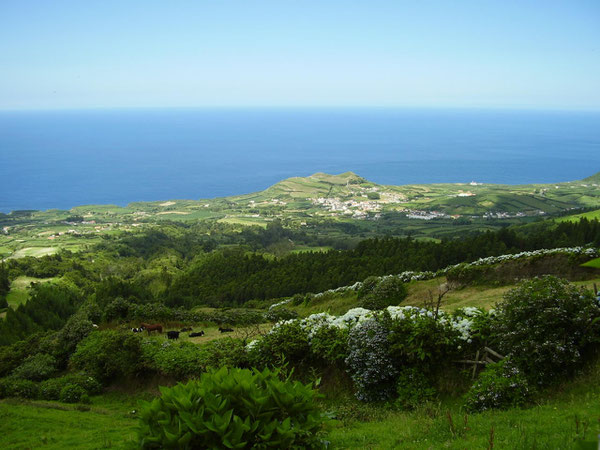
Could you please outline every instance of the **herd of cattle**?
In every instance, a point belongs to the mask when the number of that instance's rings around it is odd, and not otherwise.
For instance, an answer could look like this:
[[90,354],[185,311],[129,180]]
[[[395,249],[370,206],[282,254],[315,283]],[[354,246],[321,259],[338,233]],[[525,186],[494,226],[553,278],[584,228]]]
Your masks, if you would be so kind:
[[[192,327],[182,328],[182,329],[178,331],[167,331],[167,338],[175,340],[179,338],[180,333],[185,332],[189,332],[188,337],[197,337],[204,336],[204,331],[194,332]],[[162,334],[164,328],[159,324],[155,324],[141,323],[140,327],[131,329],[132,332],[136,333],[140,332],[147,331],[149,336],[152,331],[156,331]],[[225,328],[219,327],[218,330],[222,333],[226,333],[235,331],[231,328]]]

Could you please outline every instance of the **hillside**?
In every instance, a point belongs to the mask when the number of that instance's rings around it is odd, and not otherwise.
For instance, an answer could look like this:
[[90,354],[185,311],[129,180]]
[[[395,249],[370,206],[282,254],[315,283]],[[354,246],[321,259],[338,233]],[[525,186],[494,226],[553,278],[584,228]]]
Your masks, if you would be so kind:
[[373,183],[352,172],[337,175],[318,173],[305,177],[294,177],[279,182],[263,191],[231,197],[196,200],[176,200],[132,203],[124,207],[113,205],[97,205],[77,206],[70,210],[20,211],[0,215],[0,257],[38,256],[54,253],[60,249],[77,251],[100,242],[102,237],[124,232],[134,232],[167,223],[208,223],[238,231],[247,226],[264,226],[279,219],[286,227],[336,239],[346,239],[351,236],[410,235],[426,239],[438,239],[478,231],[494,230],[509,225],[525,223],[583,208],[600,208],[600,184],[595,182],[600,174],[578,181],[553,184],[497,185],[474,182],[464,183],[392,186]]

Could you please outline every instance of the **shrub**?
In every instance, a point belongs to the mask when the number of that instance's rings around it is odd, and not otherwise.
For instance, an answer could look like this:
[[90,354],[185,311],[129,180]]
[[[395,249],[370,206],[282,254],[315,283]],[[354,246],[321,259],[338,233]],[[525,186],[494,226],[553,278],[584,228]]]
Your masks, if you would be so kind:
[[310,346],[312,359],[318,361],[323,361],[329,364],[343,362],[347,355],[347,351],[348,331],[334,326],[321,326],[314,331],[310,340]]
[[301,364],[308,357],[310,350],[308,338],[305,332],[298,321],[282,322],[278,324],[266,335],[252,346],[249,353],[250,363],[258,367],[277,366],[283,364],[284,360],[289,362],[293,365]]
[[8,376],[12,371],[22,364],[26,358],[33,355],[39,351],[40,341],[42,338],[43,334],[33,334],[26,339],[7,346],[0,346],[0,377]]
[[324,446],[318,435],[325,421],[316,404],[319,394],[308,385],[280,378],[279,371],[252,372],[246,369],[223,369],[203,374],[200,379],[177,385],[171,388],[161,387],[162,396],[142,406],[140,413],[139,441],[141,448],[174,448],[183,449],[206,448],[320,448]]
[[355,384],[357,390],[356,397],[361,400],[366,401],[385,400],[392,396],[394,389],[394,382],[397,372],[391,357],[388,340],[389,330],[379,321],[373,319],[361,323],[350,329],[348,341],[348,355],[345,360],[348,372]]
[[370,276],[365,279],[360,286],[357,292],[358,299],[360,300],[369,295],[370,295],[379,282],[381,278],[373,276]]
[[248,356],[243,341],[239,339],[230,338],[218,339],[208,342],[200,348],[202,356],[202,363],[203,369],[211,368],[230,367],[244,367],[248,366]]
[[14,370],[12,375],[19,378],[22,378],[34,381],[40,381],[51,377],[57,370],[57,361],[53,356],[43,353],[39,353],[26,359],[21,365]]
[[395,363],[401,367],[417,367],[428,376],[435,372],[440,370],[457,355],[459,344],[459,333],[448,320],[436,319],[432,313],[416,309],[405,311],[402,316],[393,319],[388,315],[384,315],[384,321],[389,330],[388,344],[390,353]]
[[592,293],[576,287],[563,280],[550,276],[526,281],[505,294],[504,300],[498,304],[492,327],[492,331],[496,340],[494,344],[504,355],[511,355],[512,360],[533,383],[541,385],[561,380],[564,376],[572,374],[582,361],[582,352],[592,345],[600,342],[600,309]]
[[487,367],[465,396],[465,406],[468,411],[479,412],[491,409],[505,409],[523,406],[531,395],[531,390],[526,378],[516,366],[510,360],[506,359],[499,363],[487,365]]
[[398,306],[407,296],[408,292],[403,282],[398,277],[386,277],[374,284],[370,277],[364,281],[362,288],[359,291],[360,306],[367,309],[374,310],[381,310],[391,306]]
[[436,394],[436,390],[432,387],[430,382],[423,372],[413,367],[408,367],[400,370],[396,386],[398,396],[393,405],[400,409],[412,410],[424,403],[433,399]]
[[145,340],[142,345],[143,356],[145,365],[165,375],[173,376],[177,378],[185,378],[193,376],[198,376],[203,370],[203,353],[201,347],[190,342],[180,342],[149,340]]
[[105,322],[109,322],[113,320],[123,319],[127,317],[129,312],[130,306],[130,302],[129,302],[121,297],[117,297],[117,298],[107,305],[104,311],[103,317]]
[[47,344],[49,350],[58,360],[60,366],[65,366],[69,358],[76,348],[78,344],[94,330],[93,323],[87,317],[86,312],[80,310],[70,318],[60,331],[59,330]]
[[61,391],[68,385],[76,385],[84,389],[85,393],[89,395],[97,394],[101,392],[102,388],[99,382],[93,377],[83,374],[71,374],[61,377],[48,379],[39,384],[39,397],[46,400],[60,400],[61,396]]
[[62,388],[59,399],[61,402],[68,403],[89,403],[89,397],[84,388],[76,384],[71,384],[69,383]]
[[284,307],[278,307],[272,309],[268,311],[265,315],[266,320],[273,322],[278,322],[283,320],[287,320],[294,319],[298,317],[298,313],[297,312]]
[[0,398],[11,397],[18,397],[22,398],[33,399],[38,397],[38,384],[29,380],[12,377],[8,377],[0,379]]
[[138,372],[142,362],[141,355],[141,337],[133,334],[125,334],[110,330],[93,332],[80,342],[70,361],[74,367],[92,375],[102,382],[106,382],[115,377],[131,375]]

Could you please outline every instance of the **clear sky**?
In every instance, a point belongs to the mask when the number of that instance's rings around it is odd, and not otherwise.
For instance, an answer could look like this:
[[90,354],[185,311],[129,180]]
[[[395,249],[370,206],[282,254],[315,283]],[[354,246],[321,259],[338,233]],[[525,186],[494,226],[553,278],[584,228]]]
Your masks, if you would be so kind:
[[244,106],[388,106],[600,109],[600,0],[360,0],[116,0],[39,0],[0,0],[0,109],[113,107]]

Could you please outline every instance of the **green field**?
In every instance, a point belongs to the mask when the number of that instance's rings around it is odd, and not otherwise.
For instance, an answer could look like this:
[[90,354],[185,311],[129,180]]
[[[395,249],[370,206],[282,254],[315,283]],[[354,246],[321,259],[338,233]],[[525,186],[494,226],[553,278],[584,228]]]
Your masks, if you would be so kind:
[[[0,215],[0,257],[42,256],[64,249],[75,251],[99,243],[102,235],[142,231],[159,224],[178,222],[186,224],[203,221],[214,221],[240,228],[250,226],[264,227],[275,219],[281,220],[289,227],[333,238],[367,237],[385,235],[411,235],[417,238],[440,239],[477,231],[495,230],[508,225],[523,224],[579,208],[600,207],[600,186],[588,180],[552,184],[502,185],[467,183],[392,186],[373,183],[351,172],[338,175],[318,173],[308,177],[297,177],[284,180],[260,192],[224,198],[193,200],[178,200],[132,203],[125,207],[114,205],[89,205],[75,207],[68,211],[52,210]],[[580,217],[599,218],[599,210],[560,218],[556,220],[576,220]],[[375,193],[379,198],[369,199]]]

